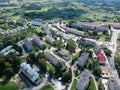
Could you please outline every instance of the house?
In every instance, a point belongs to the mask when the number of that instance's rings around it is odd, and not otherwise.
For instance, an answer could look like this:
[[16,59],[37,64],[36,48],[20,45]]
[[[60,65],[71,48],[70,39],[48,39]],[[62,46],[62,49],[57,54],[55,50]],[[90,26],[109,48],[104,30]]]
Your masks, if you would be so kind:
[[49,31],[47,26],[45,25],[44,25],[41,27],[46,35],[51,35],[51,32]]
[[95,47],[97,45],[96,42],[95,42],[91,40],[88,40],[83,38],[81,39],[77,39],[77,43],[84,45],[91,46],[91,47]]
[[56,44],[55,43],[55,39],[51,36],[47,35],[46,37],[46,41],[52,45]]
[[57,51],[57,54],[61,56],[63,58],[68,61],[73,59],[71,58],[68,51],[64,49],[60,49],[62,50]]
[[33,41],[32,39],[34,45],[36,46],[40,49],[44,49],[45,47],[45,43],[41,40],[40,39],[38,36],[34,35],[33,37]]
[[108,89],[106,90],[120,90],[120,82],[119,78],[114,77],[110,77],[112,78],[109,78],[108,83]]
[[88,86],[90,79],[91,72],[85,69],[81,74],[80,79],[78,81],[77,86],[77,90],[86,90],[86,89]]
[[60,27],[65,30],[68,28],[63,24],[61,24]]
[[100,51],[97,55],[98,60],[99,58],[99,63],[102,64],[104,64],[106,60],[106,59],[103,53],[101,52]]
[[31,80],[34,84],[38,85],[40,83],[39,74],[37,71],[28,64],[27,63],[23,63],[19,66],[21,67],[21,72],[25,74],[24,75],[30,79],[30,82]]
[[46,54],[47,58],[47,61],[48,59],[49,63],[53,64],[55,67],[59,61],[60,63],[60,58],[58,56],[51,52],[47,52],[47,56]]
[[0,56],[5,56],[12,52],[15,53],[16,51],[17,50],[13,49],[13,45],[12,47],[11,45],[1,50],[0,51]]
[[70,33],[80,36],[84,36],[84,32],[83,31],[79,31],[71,28],[67,28],[66,30],[69,34]]
[[24,41],[24,45],[27,51],[30,51],[28,52],[32,51],[32,45],[28,39],[26,38],[22,41]]
[[82,67],[87,63],[89,57],[89,53],[87,52],[83,52],[80,57],[79,59],[78,57],[78,65]]

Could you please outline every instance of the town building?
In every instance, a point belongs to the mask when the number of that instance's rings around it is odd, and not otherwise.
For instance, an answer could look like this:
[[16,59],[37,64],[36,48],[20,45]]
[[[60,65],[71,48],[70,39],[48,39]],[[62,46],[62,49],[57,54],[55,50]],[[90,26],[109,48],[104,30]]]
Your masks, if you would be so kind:
[[53,64],[55,67],[59,61],[60,63],[60,58],[58,56],[51,52],[47,52],[47,56],[46,54],[47,58],[47,61],[48,59],[49,63]]
[[110,77],[112,78],[109,78],[108,83],[108,90],[120,90],[120,82],[119,78],[114,77]]
[[55,43],[55,39],[51,36],[47,35],[46,37],[46,41],[52,45],[56,44]]
[[33,37],[33,41],[32,39],[34,45],[36,46],[40,49],[44,49],[45,47],[45,43],[41,40],[40,39],[38,36],[34,35]]
[[64,49],[60,49],[62,50],[57,51],[57,54],[61,56],[63,58],[68,61],[73,59],[71,58],[68,51]]
[[21,72],[25,74],[25,76],[29,78],[30,80],[31,81],[37,85],[40,83],[39,77],[39,73],[33,68],[32,69],[30,65],[26,63],[23,63],[19,66],[21,67]]
[[78,57],[78,65],[82,67],[86,64],[89,58],[89,53],[87,52],[83,52],[80,57],[79,59]]
[[1,50],[0,51],[0,56],[5,56],[12,52],[13,53],[17,52],[15,51],[17,50],[13,49],[13,45],[12,47],[11,45]]
[[77,86],[77,90],[86,90],[87,86],[88,87],[90,79],[91,72],[87,70],[84,70],[81,74],[80,79],[78,81]]
[[24,41],[24,45],[27,51],[32,51],[32,45],[30,41],[26,38],[22,41]]

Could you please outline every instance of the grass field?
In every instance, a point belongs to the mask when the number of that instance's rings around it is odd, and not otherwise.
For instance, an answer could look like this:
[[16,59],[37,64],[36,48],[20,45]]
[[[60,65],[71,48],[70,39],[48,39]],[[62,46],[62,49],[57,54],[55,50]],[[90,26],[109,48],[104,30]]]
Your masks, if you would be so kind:
[[73,80],[75,81],[73,82],[71,90],[76,90],[77,80]]
[[89,86],[88,86],[87,90],[96,90],[96,88],[94,82],[92,78],[90,78]]
[[54,90],[54,88],[49,84],[47,85],[46,85],[39,90]]
[[13,82],[9,82],[7,83],[3,84],[5,83],[0,83],[0,90],[18,90],[18,86]]

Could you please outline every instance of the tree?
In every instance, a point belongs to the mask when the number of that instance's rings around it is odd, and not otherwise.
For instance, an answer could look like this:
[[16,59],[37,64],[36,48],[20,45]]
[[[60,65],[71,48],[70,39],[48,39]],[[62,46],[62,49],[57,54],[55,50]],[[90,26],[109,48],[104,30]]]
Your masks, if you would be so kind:
[[72,78],[72,72],[70,71],[66,72],[64,72],[62,76],[62,81],[65,83],[69,82]]
[[20,67],[20,64],[21,60],[20,62],[21,59],[17,57],[19,56],[17,56],[13,53],[8,54],[10,55],[0,57],[0,76],[4,75],[4,76],[8,77],[6,78],[8,79],[19,71]]
[[112,51],[108,49],[104,49],[106,50],[104,51],[107,56],[111,56]]
[[13,48],[21,54],[22,54],[22,48],[19,46],[15,44],[14,46],[13,44]]
[[37,56],[37,59],[42,59],[42,58],[46,59],[46,54],[43,52],[39,52]]
[[61,49],[63,44],[64,43],[60,40],[57,40],[55,44],[55,46],[59,49]]
[[75,52],[76,47],[76,43],[71,39],[67,41],[67,44],[66,49],[70,51],[71,52]]
[[28,56],[28,61],[33,62],[37,62],[37,60],[36,56],[34,52],[30,52]]
[[47,68],[47,64],[45,59],[43,58],[40,60],[38,60],[38,63],[41,68],[42,71],[45,72],[46,72]]
[[99,77],[101,75],[101,71],[100,67],[96,67],[95,69],[94,67],[93,73],[94,75]]

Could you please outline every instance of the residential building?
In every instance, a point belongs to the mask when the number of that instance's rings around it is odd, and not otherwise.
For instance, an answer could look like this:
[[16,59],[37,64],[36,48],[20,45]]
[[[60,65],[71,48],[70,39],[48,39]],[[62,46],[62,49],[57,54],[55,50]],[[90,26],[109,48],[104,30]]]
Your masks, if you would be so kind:
[[1,50],[0,51],[0,56],[5,56],[12,52],[15,53],[16,51],[17,50],[13,49],[13,45],[12,47],[11,45]]
[[60,49],[62,50],[57,51],[57,54],[61,56],[63,58],[68,61],[73,59],[71,58],[68,51],[64,49]]
[[43,25],[42,28],[45,34],[47,35],[51,35],[51,32],[49,31],[47,26],[45,25]]
[[86,45],[94,47],[97,45],[96,42],[95,42],[91,40],[87,40],[82,38],[83,39],[79,39],[78,38],[77,43],[84,45]]
[[47,52],[47,53],[46,57],[47,55],[47,59],[49,62],[50,63],[54,65],[56,65],[59,61],[60,63],[60,58],[58,56],[51,52]]
[[80,57],[79,59],[78,57],[78,65],[82,67],[87,63],[89,57],[89,53],[87,52],[83,52]]
[[41,22],[35,21],[31,23],[33,24],[31,25],[36,26],[41,26],[43,24]]
[[25,74],[25,76],[29,78],[31,81],[37,85],[40,83],[39,77],[39,73],[33,68],[28,64],[27,63],[23,63],[19,66],[21,67],[21,72]]
[[52,45],[56,44],[55,43],[55,39],[51,36],[47,35],[46,37],[46,41]]
[[69,34],[70,33],[80,36],[84,36],[84,32],[82,31],[76,30],[71,28],[67,28],[66,30]]
[[33,37],[33,41],[32,39],[34,45],[36,46],[40,49],[44,49],[45,47],[45,43],[41,40],[40,39],[38,36],[34,35]]
[[86,89],[88,86],[90,79],[91,72],[85,69],[81,74],[80,79],[78,81],[77,86],[77,90],[86,90]]
[[109,77],[108,84],[108,90],[120,90],[120,79],[115,77],[111,77],[110,79]]
[[100,52],[96,54],[98,59],[99,59],[99,63],[102,64],[104,64],[106,60],[106,59],[103,53],[101,52]]
[[27,51],[32,51],[32,45],[28,39],[26,38],[22,41],[24,41],[24,45]]

